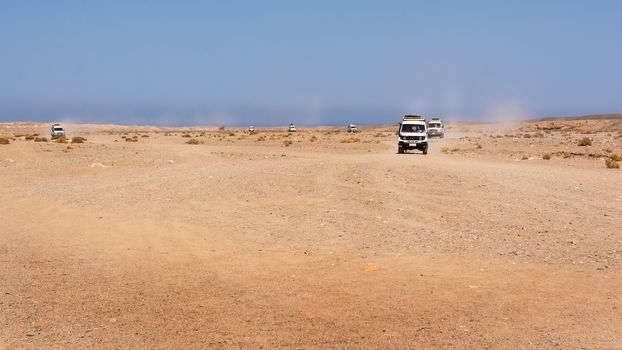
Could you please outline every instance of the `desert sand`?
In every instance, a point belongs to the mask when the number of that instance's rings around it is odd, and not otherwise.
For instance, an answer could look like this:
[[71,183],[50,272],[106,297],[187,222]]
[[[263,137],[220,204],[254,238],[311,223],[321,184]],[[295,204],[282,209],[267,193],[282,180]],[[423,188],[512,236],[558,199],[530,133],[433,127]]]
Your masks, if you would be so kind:
[[[620,120],[548,120],[507,124],[449,123],[446,138],[430,140],[430,154],[396,154],[395,126],[361,127],[358,134],[348,134],[341,128],[300,128],[294,135],[281,128],[260,128],[252,136],[243,129],[134,127],[110,125],[66,125],[69,137],[84,136],[85,142],[57,143],[49,140],[47,123],[0,123],[0,132],[10,143],[0,145],[0,349],[113,348],[293,348],[297,349],[518,348],[622,349],[622,170],[613,167],[622,151],[622,124]],[[578,146],[585,137],[591,145]]]

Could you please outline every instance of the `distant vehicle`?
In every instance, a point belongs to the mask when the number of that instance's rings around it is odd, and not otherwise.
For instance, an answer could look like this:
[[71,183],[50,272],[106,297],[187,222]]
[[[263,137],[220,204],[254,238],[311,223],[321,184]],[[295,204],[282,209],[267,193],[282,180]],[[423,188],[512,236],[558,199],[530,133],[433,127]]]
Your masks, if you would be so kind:
[[402,154],[409,150],[416,149],[422,151],[423,154],[427,154],[428,146],[427,124],[425,118],[421,116],[411,115],[406,115],[400,123],[397,134],[398,134],[398,153]]
[[288,128],[288,132],[295,132],[297,131],[295,125],[292,123],[291,122]]
[[356,133],[358,131],[357,126],[353,124],[349,124],[347,129],[348,133]]
[[53,124],[51,128],[51,137],[54,138],[65,136],[65,130],[61,125],[56,123],[57,124]]
[[428,136],[430,137],[437,136],[441,138],[444,138],[444,126],[442,120],[439,118],[432,118],[428,123]]
[[254,132],[255,134],[255,128],[252,124],[251,127],[250,125],[248,129],[249,133],[253,134]]

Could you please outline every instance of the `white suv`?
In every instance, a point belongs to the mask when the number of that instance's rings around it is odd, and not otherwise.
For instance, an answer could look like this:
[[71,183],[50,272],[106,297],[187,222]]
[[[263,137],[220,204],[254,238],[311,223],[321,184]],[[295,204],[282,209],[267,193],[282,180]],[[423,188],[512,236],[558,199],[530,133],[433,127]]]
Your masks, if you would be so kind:
[[51,130],[51,137],[54,138],[58,137],[63,136],[65,135],[65,131],[63,127],[59,124],[53,124]]
[[437,136],[441,138],[444,138],[444,129],[442,120],[439,118],[432,118],[428,123],[428,136],[430,137]]
[[422,151],[423,154],[427,154],[428,144],[427,124],[424,117],[413,115],[406,115],[399,125],[398,134],[398,153],[401,154],[409,150],[416,149]]

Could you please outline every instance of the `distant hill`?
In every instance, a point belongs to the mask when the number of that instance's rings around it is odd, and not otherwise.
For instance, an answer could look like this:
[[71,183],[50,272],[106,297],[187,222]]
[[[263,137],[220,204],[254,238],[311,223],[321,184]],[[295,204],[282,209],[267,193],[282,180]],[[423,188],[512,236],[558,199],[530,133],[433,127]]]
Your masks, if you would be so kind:
[[596,114],[594,115],[587,115],[572,117],[548,117],[535,119],[532,121],[544,121],[567,120],[622,120],[622,114]]

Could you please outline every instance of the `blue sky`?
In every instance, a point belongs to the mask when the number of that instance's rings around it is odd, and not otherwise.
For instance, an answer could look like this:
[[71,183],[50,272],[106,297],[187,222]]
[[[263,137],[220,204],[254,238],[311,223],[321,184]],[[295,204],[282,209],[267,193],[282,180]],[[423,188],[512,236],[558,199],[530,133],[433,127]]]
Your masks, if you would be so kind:
[[292,121],[302,124],[381,123],[394,121],[407,113],[466,120],[526,118],[543,116],[622,112],[622,1],[273,1],[17,1],[0,1],[0,121],[25,120],[122,123],[129,124],[284,124]]

